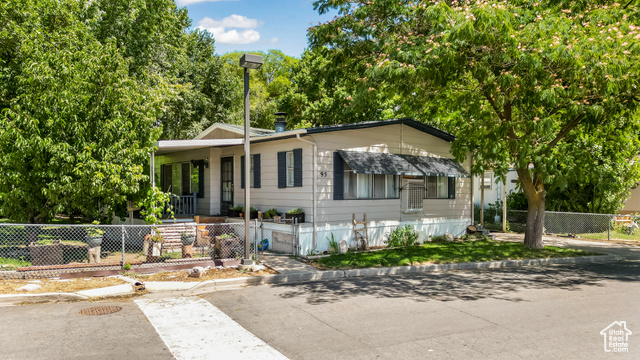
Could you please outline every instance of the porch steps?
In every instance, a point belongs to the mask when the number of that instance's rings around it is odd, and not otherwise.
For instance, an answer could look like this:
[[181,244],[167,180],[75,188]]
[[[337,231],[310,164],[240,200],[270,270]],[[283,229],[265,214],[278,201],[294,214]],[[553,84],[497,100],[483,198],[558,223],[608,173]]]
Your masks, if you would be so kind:
[[194,221],[189,223],[184,223],[180,225],[172,226],[158,227],[157,231],[163,238],[162,252],[167,252],[182,251],[182,243],[181,238],[182,234],[186,232],[195,236],[196,234],[196,227],[197,225]]

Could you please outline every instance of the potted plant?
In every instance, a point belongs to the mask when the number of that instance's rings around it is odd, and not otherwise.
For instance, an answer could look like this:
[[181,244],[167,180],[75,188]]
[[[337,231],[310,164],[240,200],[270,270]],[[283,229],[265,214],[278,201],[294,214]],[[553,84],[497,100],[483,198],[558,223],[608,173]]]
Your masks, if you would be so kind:
[[[101,245],[105,231],[97,227],[93,226],[88,228],[87,229],[87,233],[85,237],[85,240],[87,244],[88,256],[88,263],[100,263]],[[99,223],[95,222],[92,224],[96,225]]]
[[235,207],[233,206],[228,209],[227,214],[228,217],[238,217],[239,215],[239,209],[243,208],[240,206]]
[[244,210],[245,212],[244,206],[237,206],[236,209],[238,211],[238,215],[239,217],[243,217],[244,215]]
[[264,218],[267,219],[274,219],[275,217],[279,215],[276,209],[274,208],[267,210],[263,215]]
[[192,252],[193,254],[193,244],[195,241],[195,234],[190,232],[184,232],[181,234],[182,250],[182,258],[191,258],[193,257]]
[[233,233],[226,233],[215,237],[214,252],[213,257],[222,258],[232,258],[237,257],[242,255],[243,245],[238,236]]
[[290,209],[285,215],[286,220],[287,219],[291,219],[295,221],[297,218],[297,223],[304,223],[305,221],[305,215],[304,211],[300,208]]
[[250,219],[256,219],[258,216],[258,210],[252,207],[250,209]]
[[146,235],[144,240],[143,247],[143,254],[147,256],[146,262],[157,262],[162,250],[163,239],[162,235],[157,233],[153,235]]

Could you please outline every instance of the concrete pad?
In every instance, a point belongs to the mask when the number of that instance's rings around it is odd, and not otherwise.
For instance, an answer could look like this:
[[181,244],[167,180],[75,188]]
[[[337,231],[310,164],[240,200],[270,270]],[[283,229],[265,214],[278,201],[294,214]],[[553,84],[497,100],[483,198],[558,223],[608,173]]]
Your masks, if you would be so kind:
[[131,284],[122,284],[124,285],[119,285],[102,288],[79,291],[75,292],[77,294],[91,298],[98,298],[120,296],[132,294],[135,292]]

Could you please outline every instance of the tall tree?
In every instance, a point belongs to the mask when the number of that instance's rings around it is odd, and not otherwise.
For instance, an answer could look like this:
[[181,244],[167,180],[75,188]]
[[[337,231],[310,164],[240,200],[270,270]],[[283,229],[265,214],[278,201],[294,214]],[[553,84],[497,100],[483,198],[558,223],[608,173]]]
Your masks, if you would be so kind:
[[162,78],[141,69],[134,78],[130,74],[131,60],[123,57],[116,41],[112,39],[99,40],[92,35],[91,22],[83,20],[90,2],[63,0],[11,0],[0,4],[0,69],[3,79],[0,85],[0,177],[0,203],[2,214],[14,220],[35,223],[47,222],[58,212],[78,212],[91,219],[110,221],[112,208],[140,190],[141,182],[147,179],[142,167],[152,150],[152,142],[159,136],[159,130],[153,126],[155,119],[162,113],[166,87]]
[[321,48],[333,62],[364,64],[362,83],[382,82],[414,104],[417,98],[435,105],[440,110],[453,109],[453,113],[441,114],[458,137],[453,146],[453,154],[462,161],[470,151],[475,157],[474,173],[490,167],[503,177],[510,165],[515,166],[529,205],[524,245],[535,249],[543,246],[542,238],[546,191],[549,184],[561,186],[577,175],[571,168],[589,171],[589,154],[607,144],[608,150],[600,154],[617,174],[630,170],[638,180],[638,164],[629,160],[639,151],[637,109],[638,99],[639,44],[638,9],[635,3],[542,0],[490,1],[444,1],[430,2],[386,0],[353,1],[341,0],[318,0],[313,3],[321,13],[337,8],[339,16],[334,20],[309,30],[309,38],[313,48]]

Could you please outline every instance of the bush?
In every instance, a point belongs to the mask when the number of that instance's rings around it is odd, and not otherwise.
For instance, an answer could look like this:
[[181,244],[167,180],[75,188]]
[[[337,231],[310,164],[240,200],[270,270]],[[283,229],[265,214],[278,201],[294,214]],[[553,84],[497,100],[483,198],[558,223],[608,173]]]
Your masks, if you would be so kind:
[[337,241],[336,241],[333,233],[331,233],[331,238],[327,237],[329,243],[329,247],[328,251],[335,254],[339,253],[339,245]]
[[433,235],[430,237],[430,241],[433,242],[447,242],[447,236],[443,234],[441,235]]
[[384,241],[387,245],[387,247],[404,247],[417,245],[418,241],[418,232],[410,225],[404,225],[406,226],[396,228],[392,232],[387,235],[387,239]]

